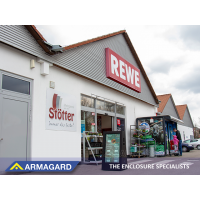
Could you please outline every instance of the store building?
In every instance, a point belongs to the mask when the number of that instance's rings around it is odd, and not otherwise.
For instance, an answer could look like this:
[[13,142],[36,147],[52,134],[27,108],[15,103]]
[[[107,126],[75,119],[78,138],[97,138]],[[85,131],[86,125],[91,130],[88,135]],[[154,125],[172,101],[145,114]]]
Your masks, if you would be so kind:
[[187,104],[183,105],[177,105],[176,107],[178,111],[180,118],[184,123],[185,124],[178,124],[178,130],[180,131],[181,135],[183,141],[189,139],[194,139],[194,134],[193,130],[194,126],[192,120]]
[[0,80],[1,84],[0,93],[0,149],[1,169],[5,168],[2,163],[6,163],[6,158],[10,158],[9,162],[17,160],[76,160],[81,161],[81,132],[88,131],[124,130],[126,133],[127,154],[129,154],[130,144],[130,125],[136,124],[136,117],[155,116],[159,102],[152,86],[149,80],[126,31],[121,31],[89,40],[65,47],[49,44],[35,27],[26,25],[28,26],[0,26]]
[[193,139],[193,123],[187,105],[184,105],[176,106],[172,96],[171,94],[166,94],[162,95],[156,95],[160,102],[158,110],[158,115],[162,114],[163,115],[170,115],[180,120],[179,123],[177,120],[177,126],[176,128],[180,131],[181,135],[183,141],[187,139]]

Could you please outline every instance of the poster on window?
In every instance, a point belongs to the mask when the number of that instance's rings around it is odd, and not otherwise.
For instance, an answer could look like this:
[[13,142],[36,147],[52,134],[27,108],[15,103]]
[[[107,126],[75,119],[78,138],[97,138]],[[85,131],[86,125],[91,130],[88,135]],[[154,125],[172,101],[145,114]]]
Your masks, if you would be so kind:
[[76,112],[76,99],[73,95],[65,93],[60,92],[56,90],[48,88],[46,92],[47,92],[46,97],[46,129],[50,130],[65,131],[76,131],[76,117],[77,119]]

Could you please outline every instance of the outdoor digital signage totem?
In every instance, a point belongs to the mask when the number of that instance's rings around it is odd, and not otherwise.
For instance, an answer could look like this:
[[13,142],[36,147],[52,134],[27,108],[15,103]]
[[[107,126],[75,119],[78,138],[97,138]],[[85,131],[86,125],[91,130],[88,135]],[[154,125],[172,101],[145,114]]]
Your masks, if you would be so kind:
[[123,131],[107,131],[103,133],[104,137],[103,138],[103,145],[102,164],[102,170],[120,171],[123,170],[122,164],[127,164],[126,144],[125,136],[125,132]]

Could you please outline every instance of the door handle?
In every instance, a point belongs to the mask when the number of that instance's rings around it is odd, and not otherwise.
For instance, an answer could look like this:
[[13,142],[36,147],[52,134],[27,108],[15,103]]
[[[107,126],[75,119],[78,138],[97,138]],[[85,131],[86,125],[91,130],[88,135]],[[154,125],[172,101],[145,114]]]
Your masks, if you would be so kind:
[[4,139],[2,138],[1,138],[0,141]]

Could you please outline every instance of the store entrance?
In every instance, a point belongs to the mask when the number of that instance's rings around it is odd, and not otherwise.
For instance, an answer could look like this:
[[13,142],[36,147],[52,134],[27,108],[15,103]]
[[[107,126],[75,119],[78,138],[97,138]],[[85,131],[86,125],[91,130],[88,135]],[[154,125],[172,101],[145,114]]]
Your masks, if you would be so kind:
[[97,131],[98,133],[102,133],[102,135],[104,131],[112,131],[112,117],[110,116],[105,115],[97,114]]

